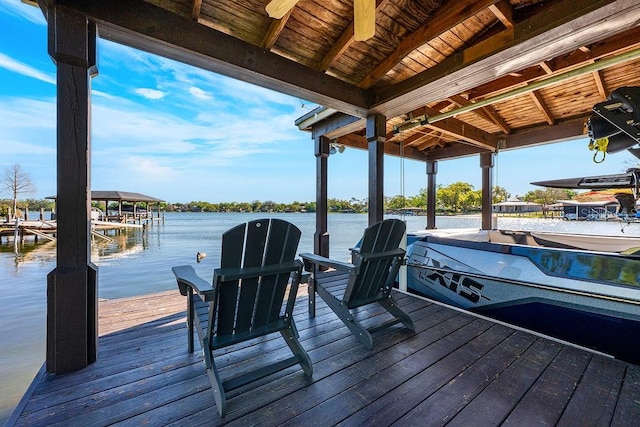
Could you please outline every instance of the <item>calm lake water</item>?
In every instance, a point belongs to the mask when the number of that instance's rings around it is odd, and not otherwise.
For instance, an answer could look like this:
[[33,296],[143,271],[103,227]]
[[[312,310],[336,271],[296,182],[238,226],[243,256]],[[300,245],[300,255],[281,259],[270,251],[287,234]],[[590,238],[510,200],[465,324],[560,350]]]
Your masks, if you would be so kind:
[[[191,264],[201,276],[210,280],[214,270],[219,264],[220,240],[222,233],[237,224],[265,216],[261,214],[216,213],[166,213],[164,224],[152,226],[144,233],[137,229],[114,237],[113,243],[95,242],[91,258],[99,267],[99,298],[113,299],[174,289],[176,285],[170,266]],[[14,244],[5,238],[0,245],[0,377],[0,425],[4,424],[45,359],[46,276],[55,266],[55,242],[36,243],[27,241],[19,247],[19,254],[14,253]],[[555,219],[540,219],[499,217],[498,228],[517,230],[539,230],[599,234],[640,236],[640,224],[623,225],[613,222],[578,222]],[[367,214],[330,214],[328,220],[331,258],[349,260],[349,248],[358,241],[367,223]],[[270,216],[284,219],[297,225],[303,232],[298,252],[313,252],[313,236],[315,229],[315,214],[275,214]],[[438,228],[480,228],[482,222],[478,216],[437,217]],[[408,231],[425,229],[426,217],[405,217]],[[205,252],[208,256],[198,265],[195,260],[196,252]]]

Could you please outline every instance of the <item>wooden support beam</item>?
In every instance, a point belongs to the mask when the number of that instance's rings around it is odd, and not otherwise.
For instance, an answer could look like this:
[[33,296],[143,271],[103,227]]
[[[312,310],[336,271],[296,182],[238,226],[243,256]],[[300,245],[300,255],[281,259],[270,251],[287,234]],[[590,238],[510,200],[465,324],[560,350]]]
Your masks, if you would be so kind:
[[384,147],[386,139],[386,118],[381,115],[373,115],[367,117],[366,133],[366,139],[368,144],[369,160],[369,190],[368,223],[371,225],[383,220],[384,208]]
[[531,98],[535,104],[537,108],[542,114],[549,125],[553,125],[555,122],[553,115],[546,104],[544,100],[538,91],[533,91],[529,93]]
[[430,160],[426,162],[427,184],[427,222],[426,229],[436,229],[436,213],[437,199],[436,195],[437,189],[436,178],[438,167],[438,162]]
[[324,136],[320,136],[314,139],[314,154],[316,158],[316,224],[314,238],[314,253],[322,256],[329,257],[329,242],[328,221],[327,217],[328,213],[328,163],[330,139]]
[[59,374],[83,368],[97,359],[97,269],[91,262],[90,213],[90,172],[91,134],[90,107],[91,91],[90,76],[96,73],[96,28],[85,15],[62,5],[54,5],[48,11],[48,43],[49,53],[57,67],[57,259],[56,268],[47,275],[47,337],[46,368],[48,372]]
[[482,194],[481,198],[482,200],[481,204],[482,208],[481,217],[481,226],[482,230],[488,230],[492,229],[492,204],[493,182],[493,172],[495,153],[482,153],[480,156],[480,164],[482,171]]

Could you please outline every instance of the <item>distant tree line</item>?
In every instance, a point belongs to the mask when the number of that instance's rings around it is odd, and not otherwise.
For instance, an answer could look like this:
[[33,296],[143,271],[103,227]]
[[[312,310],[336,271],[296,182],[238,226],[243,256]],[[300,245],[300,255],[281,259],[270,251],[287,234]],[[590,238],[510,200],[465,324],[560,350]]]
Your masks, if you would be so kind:
[[[305,202],[279,203],[272,201],[261,201],[255,200],[251,202],[232,202],[212,203],[204,201],[194,201],[187,203],[160,203],[160,210],[168,212],[176,211],[185,212],[264,212],[268,213],[303,212],[316,212],[316,202]],[[476,212],[481,210],[481,190],[477,190],[470,184],[462,182],[457,182],[447,186],[439,185],[436,190],[436,211],[440,214],[451,214]],[[385,210],[394,212],[409,209],[427,209],[427,189],[421,189],[417,195],[411,196],[396,195],[391,197],[385,197],[384,204]],[[524,196],[518,197],[521,201],[533,202],[547,205],[563,199],[570,199],[578,193],[572,190],[550,189],[539,189],[527,192]],[[348,200],[336,199],[328,199],[328,211],[334,213],[365,213],[368,209],[368,200],[352,198]],[[26,199],[15,201],[20,216],[20,211],[28,210],[37,211],[41,209],[49,211],[53,210],[55,205],[53,200],[45,199]],[[495,186],[492,199],[494,204],[508,200],[511,196],[503,187]],[[0,199],[0,217],[5,217],[14,204],[14,199]],[[117,203],[111,202],[109,208],[117,210]],[[143,203],[138,203],[137,207],[144,208],[148,207]]]
[[[316,212],[316,202],[308,202],[278,203],[271,201],[256,201],[250,202],[237,202],[211,203],[202,201],[168,204],[162,208],[167,211],[225,212]],[[441,213],[464,213],[481,211],[481,189],[477,190],[470,184],[462,182],[457,182],[447,186],[439,185],[436,190],[436,212]],[[385,197],[384,206],[386,211],[400,211],[408,209],[427,209],[427,189],[421,189],[417,195],[411,196],[396,195],[391,197]],[[577,193],[572,190],[550,189],[540,189],[527,192],[524,196],[518,197],[518,200],[546,205],[554,203],[558,200],[570,199]],[[328,211],[334,213],[363,213],[368,211],[368,200],[352,198],[348,200],[334,199],[328,199]],[[505,189],[496,185],[493,190],[492,203],[506,202],[512,195]]]

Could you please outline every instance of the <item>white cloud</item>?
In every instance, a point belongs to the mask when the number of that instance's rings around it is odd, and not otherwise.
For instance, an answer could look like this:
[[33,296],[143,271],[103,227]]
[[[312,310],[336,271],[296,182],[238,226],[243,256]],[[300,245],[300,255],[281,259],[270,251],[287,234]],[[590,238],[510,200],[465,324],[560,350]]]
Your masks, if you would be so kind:
[[45,82],[51,84],[56,84],[56,80],[55,76],[47,74],[36,69],[28,65],[14,59],[0,52],[0,68],[4,68],[10,71]]
[[193,86],[189,88],[189,92],[196,98],[203,100],[208,100],[212,99],[212,97],[210,93],[203,90],[197,87]]
[[91,94],[92,92],[92,96],[96,96],[108,98],[113,100],[114,96],[110,94],[103,91],[92,89]]
[[134,89],[134,92],[139,95],[148,99],[152,99],[155,100],[163,98],[167,94],[164,92],[156,89],[146,88],[136,88],[138,89]]
[[17,0],[2,0],[2,7],[7,14],[25,19],[33,23],[40,25],[46,25],[46,21],[42,12],[39,8],[34,6],[23,3]]

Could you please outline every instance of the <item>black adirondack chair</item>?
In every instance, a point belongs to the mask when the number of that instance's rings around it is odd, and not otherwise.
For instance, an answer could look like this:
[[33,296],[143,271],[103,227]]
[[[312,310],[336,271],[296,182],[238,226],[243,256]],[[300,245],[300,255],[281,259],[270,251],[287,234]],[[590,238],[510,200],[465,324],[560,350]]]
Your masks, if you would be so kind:
[[[314,254],[306,253],[300,254],[305,264],[305,269],[311,273],[309,284],[309,317],[315,317],[315,294],[317,293],[338,316],[366,348],[373,349],[373,340],[371,334],[396,324],[401,323],[409,329],[414,330],[413,322],[409,316],[399,308],[390,293],[406,251],[399,247],[407,226],[404,222],[396,219],[388,219],[375,224],[365,230],[360,247],[352,252],[352,263],[341,262]],[[353,315],[351,310],[377,302],[391,314],[392,318],[369,328],[362,326]],[[329,272],[323,271],[327,267],[334,269]]]
[[[285,221],[276,219],[261,219],[238,225],[223,234],[221,264],[214,272],[212,285],[199,277],[191,266],[172,267],[181,294],[187,296],[188,350],[194,352],[193,330],[195,326],[203,351],[205,366],[213,389],[217,408],[222,418],[225,414],[225,392],[299,363],[309,379],[313,371],[311,360],[300,344],[292,313],[302,270],[302,261],[294,259],[301,233],[297,227]],[[293,353],[291,357],[282,360],[267,362],[259,368],[223,381],[216,368],[213,352],[218,349],[276,332],[280,332]],[[208,312],[208,316],[200,315],[203,310]]]

